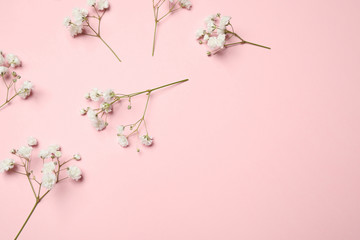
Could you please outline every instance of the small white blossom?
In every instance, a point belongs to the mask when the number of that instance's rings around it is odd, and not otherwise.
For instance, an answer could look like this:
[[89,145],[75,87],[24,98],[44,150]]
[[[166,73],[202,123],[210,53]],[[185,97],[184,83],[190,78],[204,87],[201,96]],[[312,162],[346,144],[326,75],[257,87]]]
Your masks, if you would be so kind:
[[42,172],[43,174],[50,173],[54,172],[57,164],[55,162],[51,161],[51,162],[44,163],[43,165]]
[[90,98],[90,93],[86,93],[84,96],[84,98],[88,100],[92,98]]
[[27,146],[24,146],[20,147],[17,151],[17,153],[20,157],[28,159],[30,158],[32,151],[32,147]]
[[0,162],[0,173],[2,173],[9,170],[13,168],[15,164],[15,160],[11,159],[6,159]]
[[42,179],[42,184],[41,186],[49,190],[51,190],[55,184],[57,180],[56,175],[54,173],[50,172],[47,172],[43,174]]
[[121,135],[119,136],[118,137],[118,143],[123,147],[127,147],[129,144],[127,139],[126,136],[122,135]]
[[203,39],[206,43],[208,41],[210,37],[209,34],[205,34]]
[[222,26],[226,26],[230,23],[231,17],[229,16],[223,16],[220,18],[220,22],[219,25]]
[[76,23],[77,21],[78,23],[83,22],[86,17],[88,16],[88,11],[86,9],[74,8],[72,13]]
[[224,34],[220,34],[216,37],[210,37],[207,44],[208,44],[208,46],[212,49],[219,48],[217,47],[223,48],[225,43],[226,35]]
[[87,112],[87,110],[83,108],[81,110],[80,108],[80,113],[81,115],[85,115]]
[[89,109],[87,114],[93,126],[99,131],[103,130],[107,125],[106,122],[101,119],[97,117],[96,113],[91,109]]
[[6,56],[6,60],[11,67],[15,67],[20,66],[21,63],[19,59],[16,55],[12,54],[7,54]]
[[82,159],[81,158],[80,154],[74,154],[73,158],[78,161]]
[[29,137],[27,141],[28,145],[31,146],[36,146],[38,143],[37,139],[33,137]]
[[54,154],[56,158],[60,158],[62,155],[61,151],[56,151]]
[[93,88],[90,92],[89,95],[92,101],[99,101],[101,96],[102,96],[102,94],[97,88]]
[[96,0],[87,0],[87,4],[90,6],[95,6],[96,2]]
[[50,154],[48,150],[46,149],[44,149],[40,151],[39,156],[40,158],[44,159],[48,158]]
[[112,105],[107,102],[102,102],[100,106],[102,110],[106,113],[108,113],[112,111]]
[[75,35],[81,34],[83,29],[83,25],[81,24],[72,23],[69,28],[70,33],[72,37],[77,36]]
[[8,68],[4,66],[0,66],[0,75],[4,76],[5,75],[8,73]]
[[103,97],[106,102],[109,102],[114,98],[115,94],[113,90],[111,89],[106,90],[103,94]]
[[214,22],[213,21],[209,21],[208,20],[206,29],[208,33],[212,33],[216,28],[216,26]]
[[192,3],[188,0],[179,0],[179,5],[184,8],[190,9],[192,5]]
[[211,14],[213,15],[209,15],[209,16],[205,18],[205,22],[207,25],[208,22],[212,22],[213,23],[217,16],[216,14]]
[[69,17],[65,17],[63,23],[64,26],[69,27],[71,23],[71,19]]
[[76,166],[71,166],[67,168],[67,172],[69,177],[74,180],[77,181],[81,178],[82,174],[82,173],[81,169]]
[[124,132],[125,128],[123,125],[121,125],[117,127],[117,130],[118,134],[122,134]]
[[204,36],[205,34],[205,30],[203,29],[198,29],[195,34],[196,34],[196,39],[198,39]]
[[153,138],[151,136],[147,135],[143,135],[139,137],[141,141],[142,144],[148,146],[152,145],[153,142]]
[[98,0],[97,5],[98,10],[102,10],[100,11],[107,9],[109,6],[108,0]]
[[33,84],[29,81],[25,81],[19,90],[19,96],[24,99],[26,99],[31,93],[32,87],[33,89]]

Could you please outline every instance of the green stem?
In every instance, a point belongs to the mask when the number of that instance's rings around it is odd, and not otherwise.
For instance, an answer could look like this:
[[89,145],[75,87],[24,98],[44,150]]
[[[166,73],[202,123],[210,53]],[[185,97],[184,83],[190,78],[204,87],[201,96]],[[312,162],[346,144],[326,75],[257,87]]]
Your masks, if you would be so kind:
[[0,109],[7,104],[19,94],[17,92],[16,94],[6,101],[1,105],[0,104]]
[[159,21],[155,20],[155,26],[154,30],[153,43],[152,52],[152,56],[154,56],[155,47],[156,35],[158,22]]
[[36,208],[40,201],[38,200],[36,200],[35,204],[27,218],[19,231],[14,239],[15,240],[17,240],[22,231],[30,218]]
[[147,92],[150,93],[156,90],[167,87],[173,85],[185,82],[189,80],[190,79],[186,79],[178,81],[172,83],[166,84],[152,89],[146,90],[139,92],[127,95],[131,97],[139,95]]
[[106,43],[100,35],[98,35],[99,39],[106,45],[115,56],[119,61],[120,62],[122,61],[120,59],[110,46]]

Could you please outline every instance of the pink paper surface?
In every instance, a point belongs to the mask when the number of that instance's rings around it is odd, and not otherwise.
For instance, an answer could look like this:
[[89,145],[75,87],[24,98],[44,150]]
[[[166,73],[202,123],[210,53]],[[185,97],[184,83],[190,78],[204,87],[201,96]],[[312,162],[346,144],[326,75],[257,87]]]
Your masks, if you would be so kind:
[[[111,53],[98,39],[84,36],[73,39],[62,24],[63,18],[70,15],[73,7],[86,7],[86,0],[1,0],[1,50],[19,55],[24,65],[19,70],[22,80],[31,80],[36,88],[28,100],[18,99],[0,111],[0,159],[11,157],[10,150],[25,144],[28,136],[38,137],[40,144],[35,153],[53,143],[61,144],[65,157],[80,152],[84,159],[77,164],[84,170],[83,182],[59,184],[40,204],[19,239],[45,239],[208,240],[360,240],[360,124],[360,73],[359,69],[360,57],[359,1],[311,0],[194,1],[192,11],[181,10],[159,25],[155,57],[151,57],[153,26],[152,0],[132,1],[113,0],[102,24],[102,35],[124,61],[120,64]],[[116,126],[137,120],[143,109],[146,97],[134,98],[133,111],[127,111],[124,103],[110,119],[108,128],[100,133],[91,127],[87,118],[79,116],[79,109],[88,105],[83,95],[93,87],[101,89],[111,88],[128,93],[153,87],[190,77],[189,82],[153,93],[148,110],[147,124],[156,144],[150,148],[141,147],[137,138],[131,138],[128,150],[117,145]],[[33,206],[34,200],[26,178],[12,174],[1,174],[0,239],[13,239]],[[206,47],[198,44],[194,37],[195,30],[203,25],[203,20],[207,15],[218,12],[232,16],[232,23],[238,33],[247,40],[271,46],[271,51],[247,45],[234,47],[215,57],[206,57]]]

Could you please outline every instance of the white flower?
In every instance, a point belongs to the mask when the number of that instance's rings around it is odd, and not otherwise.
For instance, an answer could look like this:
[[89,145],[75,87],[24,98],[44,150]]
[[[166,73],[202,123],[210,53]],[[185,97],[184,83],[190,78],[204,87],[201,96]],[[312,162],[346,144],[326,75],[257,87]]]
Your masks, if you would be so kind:
[[103,102],[100,106],[102,110],[106,113],[108,113],[112,111],[112,105],[107,102]]
[[214,22],[212,21],[208,21],[207,23],[207,27],[206,28],[208,33],[212,33],[216,28],[216,26]]
[[12,54],[7,54],[6,56],[6,60],[11,67],[15,67],[20,65],[21,63],[19,59],[16,55]]
[[231,17],[229,16],[223,16],[220,18],[220,22],[219,25],[222,26],[227,26],[228,25],[230,20],[231,20]]
[[169,0],[170,3],[173,3],[175,1],[173,0]]
[[113,90],[111,89],[106,90],[103,94],[103,97],[105,101],[109,102],[110,101],[114,98],[115,94]]
[[54,173],[50,172],[47,172],[43,174],[42,179],[42,184],[41,186],[49,190],[51,190],[55,184],[57,180],[56,175]]
[[0,65],[3,65],[5,63],[5,59],[2,54],[0,50]]
[[83,108],[81,110],[80,108],[80,113],[81,115],[85,115],[87,112],[87,110]]
[[184,8],[190,9],[192,5],[192,3],[188,0],[179,0],[179,5]]
[[4,173],[2,172],[7,171],[13,168],[15,164],[15,160],[11,159],[6,159],[0,162],[0,173]]
[[72,23],[70,26],[69,30],[72,37],[77,36],[75,35],[81,34],[83,29],[83,25],[81,24]]
[[198,39],[205,35],[205,30],[203,29],[198,29],[196,32],[196,39]]
[[29,81],[25,81],[19,90],[19,96],[24,99],[26,99],[31,93],[32,88],[33,86],[31,82]]
[[76,181],[78,181],[81,177],[82,173],[81,169],[76,166],[71,166],[67,168],[67,172],[70,178]]
[[117,127],[117,130],[118,134],[122,134],[124,132],[125,128],[123,125],[121,125]]
[[208,46],[212,49],[218,48],[218,47],[222,48],[224,47],[226,35],[225,34],[221,34],[216,37],[210,37],[207,44],[208,44]]
[[24,146],[20,147],[17,151],[17,153],[20,157],[28,159],[30,158],[32,151],[32,147],[27,146]]
[[71,23],[71,19],[68,17],[66,17],[63,22],[63,25],[67,27],[70,26]]
[[43,165],[42,172],[43,174],[50,173],[54,172],[57,164],[55,162],[51,161],[52,162],[44,163]]
[[4,66],[0,66],[0,75],[4,76],[5,75],[8,73],[8,68]]
[[90,93],[86,93],[84,96],[85,99],[90,99]]
[[103,130],[107,125],[103,120],[98,118],[95,112],[91,109],[89,109],[87,114],[93,126],[99,131]]
[[56,158],[60,158],[62,155],[61,151],[56,151],[54,154]]
[[87,0],[87,4],[90,6],[95,6],[96,2],[96,0]]
[[223,48],[225,44],[226,36],[225,34],[219,34],[217,38],[217,41],[218,47]]
[[208,46],[212,49],[218,48],[217,47],[217,38],[215,37],[210,37],[207,43]]
[[118,143],[123,147],[127,147],[129,144],[127,139],[126,136],[122,135],[121,135],[119,136],[118,137]]
[[39,157],[43,159],[44,159],[48,158],[50,154],[48,150],[46,149],[42,150],[41,150],[39,154]]
[[203,39],[205,42],[209,40],[210,37],[209,34],[205,34]]
[[101,96],[102,96],[102,94],[97,88],[93,88],[90,92],[89,95],[92,101],[99,101]]
[[31,146],[36,146],[38,143],[37,139],[33,137],[29,137],[27,141],[28,145]]
[[82,159],[81,158],[80,154],[74,154],[73,158],[78,161]]
[[101,11],[108,8],[109,6],[108,0],[100,0],[97,2],[97,6],[98,10],[102,10]]
[[212,22],[213,23],[217,16],[216,14],[213,14],[208,16],[205,18],[205,22],[207,25],[208,22]]
[[75,22],[79,23],[84,21],[84,20],[88,15],[88,11],[85,9],[74,8],[72,13],[75,20]]
[[148,146],[152,145],[153,142],[153,138],[151,136],[147,135],[143,135],[139,137],[141,141],[142,144]]

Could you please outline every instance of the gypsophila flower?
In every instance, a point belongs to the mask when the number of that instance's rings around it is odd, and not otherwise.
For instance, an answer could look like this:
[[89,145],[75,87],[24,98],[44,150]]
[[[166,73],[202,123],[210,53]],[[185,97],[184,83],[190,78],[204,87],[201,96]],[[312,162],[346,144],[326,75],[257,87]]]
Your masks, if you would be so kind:
[[107,9],[109,6],[108,0],[98,0],[97,5],[98,10],[102,11],[103,10]]
[[90,99],[93,101],[99,101],[101,96],[102,96],[102,94],[97,88],[93,88],[89,93]]
[[45,189],[51,190],[54,186],[57,180],[57,178],[55,174],[50,172],[45,172],[42,177],[42,187],[47,188]]
[[73,157],[74,159],[78,161],[82,159],[81,158],[80,154],[75,154]]
[[47,174],[45,173],[50,173],[54,172],[57,164],[56,163],[56,162],[51,161],[43,164],[42,173]]
[[20,66],[21,62],[19,58],[16,55],[12,54],[7,54],[6,56],[6,60],[8,64],[12,67],[15,67]]
[[0,75],[4,76],[5,75],[8,73],[8,68],[4,66],[0,66]]
[[126,136],[122,135],[118,136],[118,143],[121,145],[119,146],[126,147],[129,145],[129,144]]
[[139,137],[142,144],[146,146],[151,146],[153,142],[153,138],[151,136],[147,135],[143,135]]
[[20,147],[17,151],[17,155],[23,158],[29,159],[31,155],[32,151],[33,148],[28,146],[24,146]]
[[[195,35],[199,42],[201,44],[205,42],[209,48],[213,50],[213,52],[207,51],[207,55],[210,56],[214,54],[227,47],[244,44],[249,44],[269,49],[271,48],[264,46],[246,41],[242,38],[236,33],[234,31],[233,27],[230,22],[231,18],[230,16],[222,16],[219,12],[218,14],[214,14],[207,17],[205,19],[206,30],[202,32],[202,29],[198,30]],[[234,37],[241,41],[236,42],[226,43],[233,37]]]
[[[65,180],[70,178],[76,180],[76,181],[80,179],[82,174],[80,169],[77,167],[69,167],[66,165],[70,162],[80,158],[80,154],[75,154],[73,158],[63,161],[59,158],[61,157],[60,146],[56,144],[50,146],[43,150],[41,150],[39,155],[42,159],[43,164],[40,176],[40,170],[38,174],[32,169],[33,164],[33,160],[38,164],[40,160],[32,158],[31,153],[34,148],[27,146],[23,146],[17,150],[13,149],[11,153],[18,157],[18,161],[11,159],[5,159],[4,161],[0,161],[0,173],[7,171],[24,176],[29,184],[35,199],[35,204],[32,209],[25,222],[14,239],[18,239],[19,236],[39,203],[44,201],[44,199],[54,187],[56,185]],[[36,146],[37,141],[35,137],[30,137],[27,141],[29,145]],[[49,157],[53,158],[49,161],[45,162],[45,158],[49,158]],[[56,155],[57,159],[54,159]],[[24,197],[21,201],[25,199]]]
[[96,0],[87,0],[87,4],[90,6],[95,6],[96,2]]
[[74,180],[77,181],[82,177],[82,173],[81,169],[76,166],[71,166],[67,168],[67,172],[69,177]]
[[[161,13],[161,6],[165,6],[162,4],[167,0],[161,0],[157,1],[153,1],[153,9],[155,24],[153,40],[152,56],[154,56],[155,48],[156,35],[158,24],[161,21],[172,13],[182,8],[190,10],[190,9],[192,5],[190,1],[188,0],[179,0],[175,1],[173,0],[169,0],[168,8],[163,14],[159,14]],[[177,7],[177,3],[179,6],[181,7]]]
[[31,82],[29,81],[25,81],[19,90],[19,96],[24,99],[26,99],[31,93],[32,88],[33,86]]
[[8,171],[13,168],[15,164],[15,160],[11,159],[6,159],[2,161],[0,161],[0,173],[2,173],[6,171]]
[[80,113],[81,115],[85,115],[87,112],[87,110],[83,108],[81,110],[80,108]]
[[[89,95],[91,100],[98,101],[99,107],[94,109],[90,108],[86,108],[88,117],[93,126],[99,131],[104,129],[108,125],[107,120],[107,116],[110,112],[115,110],[115,104],[125,100],[129,102],[128,109],[131,110],[131,99],[138,95],[145,94],[147,95],[147,99],[144,110],[143,114],[140,119],[135,122],[131,124],[125,125],[121,125],[117,127],[117,140],[120,146],[125,147],[129,146],[129,137],[136,134],[139,134],[139,130],[141,126],[144,126],[147,134],[148,134],[145,118],[146,113],[150,97],[153,91],[176,84],[182,83],[188,81],[188,79],[178,81],[155,88],[133,93],[127,94],[117,94],[112,90],[107,90],[100,97],[99,91],[96,87]],[[152,142],[152,137],[146,135],[146,141],[142,138],[140,139],[144,141],[144,145],[150,146]],[[125,132],[130,132],[126,135]]]
[[[121,62],[120,58],[117,55],[112,49],[105,41],[100,34],[100,28],[103,17],[107,8],[109,8],[109,4],[108,0],[99,0],[96,4],[96,0],[87,0],[87,4],[94,9],[93,13],[96,15],[91,15],[88,10],[81,8],[74,8],[72,12],[73,20],[67,16],[63,21],[64,26],[68,28],[70,33],[72,37],[82,34],[90,36],[99,38],[111,51],[117,59]],[[93,20],[95,19],[97,26],[93,26]],[[104,11],[100,14],[99,11]]]
[[104,90],[103,97],[106,102],[110,102],[115,96],[115,92],[111,89],[109,89],[105,91]]
[[33,137],[29,137],[27,141],[28,145],[31,146],[36,146],[38,143],[37,139]]

